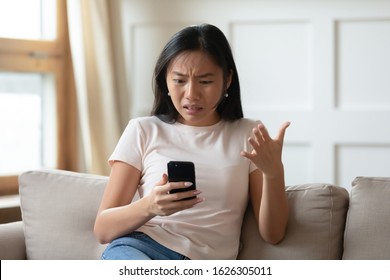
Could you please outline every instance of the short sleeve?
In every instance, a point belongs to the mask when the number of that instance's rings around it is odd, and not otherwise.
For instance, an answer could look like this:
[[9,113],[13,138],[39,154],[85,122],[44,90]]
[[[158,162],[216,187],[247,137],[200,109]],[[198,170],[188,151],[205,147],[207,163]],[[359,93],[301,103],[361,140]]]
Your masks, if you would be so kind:
[[249,174],[258,169],[258,168],[251,160],[250,163]]
[[144,137],[139,121],[137,119],[133,119],[129,121],[129,122],[121,136],[113,152],[108,161],[111,166],[115,161],[121,161],[133,166],[139,170],[142,170],[142,165]]

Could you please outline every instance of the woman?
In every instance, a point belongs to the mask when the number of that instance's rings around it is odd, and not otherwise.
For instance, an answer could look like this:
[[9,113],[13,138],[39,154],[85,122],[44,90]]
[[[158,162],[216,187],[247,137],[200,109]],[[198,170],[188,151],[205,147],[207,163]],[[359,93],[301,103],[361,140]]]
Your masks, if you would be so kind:
[[[288,218],[288,206],[284,186],[284,171],[281,158],[284,135],[289,123],[283,123],[276,138],[272,139],[261,122],[243,118],[238,74],[229,44],[223,33],[215,26],[204,24],[185,28],[174,35],[164,48],[156,64],[154,75],[154,86],[155,100],[151,116],[134,119],[130,121],[109,160],[111,172],[95,223],[95,233],[100,243],[111,243],[102,255],[102,259],[235,259],[238,253],[241,225],[247,204],[250,199],[262,238],[272,244],[278,243],[284,236]],[[193,161],[196,169],[196,190],[174,193],[170,190],[188,188],[190,182],[167,182],[167,162],[172,160]],[[137,191],[140,199],[133,199]]]

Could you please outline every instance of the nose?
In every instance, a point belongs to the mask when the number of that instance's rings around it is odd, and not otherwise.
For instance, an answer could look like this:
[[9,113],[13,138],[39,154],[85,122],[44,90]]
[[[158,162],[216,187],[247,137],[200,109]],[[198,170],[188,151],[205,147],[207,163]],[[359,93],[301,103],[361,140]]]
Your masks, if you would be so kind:
[[187,87],[185,95],[186,99],[191,100],[198,100],[200,98],[200,94],[198,86],[194,82],[190,82]]

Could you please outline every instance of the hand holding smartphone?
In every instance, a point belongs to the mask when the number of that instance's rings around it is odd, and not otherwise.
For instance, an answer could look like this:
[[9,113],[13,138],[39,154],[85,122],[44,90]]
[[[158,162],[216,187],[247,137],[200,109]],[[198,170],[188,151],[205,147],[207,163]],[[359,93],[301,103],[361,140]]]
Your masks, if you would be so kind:
[[[171,161],[167,163],[168,176],[168,180],[171,182],[190,182],[193,184],[192,185],[186,188],[174,189],[170,191],[170,193],[185,192],[183,191],[195,190],[196,188],[195,171],[195,167],[193,162],[185,161]],[[196,197],[194,196],[195,197],[184,198],[187,199],[191,199]]]

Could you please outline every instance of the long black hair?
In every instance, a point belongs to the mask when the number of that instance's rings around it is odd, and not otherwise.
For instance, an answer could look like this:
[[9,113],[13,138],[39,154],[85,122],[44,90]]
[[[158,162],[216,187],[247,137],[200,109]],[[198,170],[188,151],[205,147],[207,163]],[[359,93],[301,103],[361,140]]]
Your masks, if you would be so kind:
[[232,73],[232,80],[228,89],[225,89],[229,97],[222,96],[221,100],[217,107],[217,111],[220,117],[224,120],[233,121],[243,117],[243,112],[241,103],[239,79],[231,48],[228,41],[222,31],[213,25],[207,24],[190,26],[183,29],[175,34],[164,47],[158,59],[154,70],[153,83],[153,89],[155,97],[151,115],[155,115],[165,122],[176,122],[179,115],[168,94],[168,89],[166,81],[167,72],[170,62],[180,54],[186,51],[194,51],[201,50],[211,56],[214,60],[223,70],[223,78],[226,84],[227,77]]

